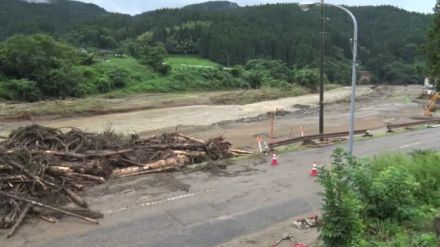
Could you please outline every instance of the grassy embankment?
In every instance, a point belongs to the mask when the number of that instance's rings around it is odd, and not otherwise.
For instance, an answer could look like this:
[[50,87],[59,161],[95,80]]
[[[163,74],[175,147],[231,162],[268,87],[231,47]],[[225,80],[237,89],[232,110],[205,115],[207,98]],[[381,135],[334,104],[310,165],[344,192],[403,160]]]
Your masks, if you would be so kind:
[[[118,58],[114,57],[98,62],[91,66],[91,69],[104,78],[113,71],[123,71],[124,87],[97,96],[58,101],[42,101],[34,103],[4,105],[0,110],[0,119],[29,119],[41,117],[62,117],[130,111],[171,106],[198,104],[244,104],[287,97],[297,96],[309,93],[309,90],[302,87],[292,87],[288,89],[273,87],[265,87],[255,90],[248,90],[244,79],[232,76],[230,71],[221,69],[220,65],[209,60],[191,56],[170,56],[164,61],[172,67],[171,72],[165,76],[158,74],[131,57]],[[335,88],[331,84],[328,89]]]

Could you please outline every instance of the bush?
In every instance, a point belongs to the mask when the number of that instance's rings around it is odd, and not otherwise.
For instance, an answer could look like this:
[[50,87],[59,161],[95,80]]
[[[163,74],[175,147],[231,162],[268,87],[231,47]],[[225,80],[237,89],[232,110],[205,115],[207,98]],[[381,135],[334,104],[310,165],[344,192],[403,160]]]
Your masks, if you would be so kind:
[[437,243],[438,243],[436,238],[432,233],[428,234],[424,233],[417,237],[412,245],[412,246],[421,247],[434,247],[438,246]]
[[416,214],[416,196],[419,192],[420,187],[413,175],[403,168],[395,167],[388,167],[375,176],[371,182],[369,194],[367,195],[369,207],[367,209],[370,214],[370,217],[374,217],[383,220],[389,218],[395,219],[401,221],[409,219]]
[[107,75],[109,77],[111,86],[110,89],[114,89],[121,88],[125,87],[127,84],[127,82],[131,80],[129,71],[128,71],[124,69],[118,68],[108,72]]
[[42,99],[42,94],[38,86],[37,82],[28,80],[21,79],[23,80],[11,80],[1,83],[0,86],[2,87],[3,95],[0,95],[3,98],[11,100],[22,100],[32,102],[37,101]]
[[264,78],[268,79],[271,78],[276,80],[289,81],[290,70],[287,65],[287,64],[279,60],[270,60],[260,59],[257,59],[253,60],[249,60],[244,67],[246,71],[259,72],[264,72],[265,74]]
[[317,89],[320,81],[320,75],[318,70],[316,69],[309,69],[305,68],[307,69],[300,69],[294,72],[293,81],[297,84],[310,89],[315,90]]
[[[361,161],[353,159],[348,156],[340,155],[340,151],[336,151],[334,166],[331,171],[324,169],[321,174],[320,181],[325,190],[323,219],[326,224],[321,231],[321,235],[324,242],[331,243],[338,241],[339,246],[344,246],[338,237],[340,233],[351,239],[353,234],[336,224],[350,225],[358,219],[351,214],[355,211],[347,211],[347,206],[350,200],[344,201],[344,194],[354,196],[353,201],[361,202],[362,210],[358,211],[361,224],[368,226],[368,230],[361,234],[358,246],[428,246],[426,247],[437,246],[438,241],[432,234],[432,219],[439,213],[440,203],[439,197],[440,191],[440,169],[438,165],[440,161],[440,153],[431,151],[417,151],[410,154],[388,154]],[[346,215],[343,219],[339,220],[340,215]]]
[[69,96],[74,96],[76,87],[82,79],[80,74],[75,71],[70,70],[66,68],[61,68],[63,69],[52,70],[49,76],[47,81],[39,81],[38,85],[46,97],[59,98],[65,98]]

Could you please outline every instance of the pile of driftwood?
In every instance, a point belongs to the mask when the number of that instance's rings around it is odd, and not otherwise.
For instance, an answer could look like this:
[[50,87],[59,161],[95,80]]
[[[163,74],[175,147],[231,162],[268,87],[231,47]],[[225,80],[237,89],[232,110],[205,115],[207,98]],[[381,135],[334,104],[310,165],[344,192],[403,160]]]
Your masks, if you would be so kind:
[[86,133],[78,129],[73,128],[66,132],[56,129],[35,125],[16,129],[10,134],[9,138],[0,144],[0,228],[11,228],[8,237],[12,236],[27,216],[35,216],[50,222],[54,222],[56,217],[63,215],[70,215],[90,222],[97,223],[96,218],[101,218],[101,214],[87,210],[89,204],[76,193],[88,186],[104,183],[110,176],[124,177],[150,173],[173,171],[181,168],[188,164],[211,160],[224,159],[247,152],[229,149],[232,145],[220,137],[204,141],[177,133],[155,136],[145,139],[141,139],[135,135],[127,137],[121,136],[109,131],[99,134]]

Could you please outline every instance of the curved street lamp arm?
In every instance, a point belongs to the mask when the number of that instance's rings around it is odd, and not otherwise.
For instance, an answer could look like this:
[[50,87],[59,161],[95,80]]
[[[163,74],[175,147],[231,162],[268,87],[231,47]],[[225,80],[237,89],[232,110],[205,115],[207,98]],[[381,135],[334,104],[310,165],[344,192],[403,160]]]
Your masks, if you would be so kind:
[[321,5],[334,7],[342,10],[348,14],[352,19],[354,27],[353,49],[352,72],[352,93],[351,97],[350,118],[350,123],[348,151],[349,154],[352,154],[353,150],[354,134],[355,108],[356,83],[357,77],[357,71],[356,73],[357,66],[357,62],[358,40],[358,23],[353,13],[346,8],[341,6],[329,3],[314,2],[314,3],[299,4],[303,6],[306,11],[308,7],[315,5]]

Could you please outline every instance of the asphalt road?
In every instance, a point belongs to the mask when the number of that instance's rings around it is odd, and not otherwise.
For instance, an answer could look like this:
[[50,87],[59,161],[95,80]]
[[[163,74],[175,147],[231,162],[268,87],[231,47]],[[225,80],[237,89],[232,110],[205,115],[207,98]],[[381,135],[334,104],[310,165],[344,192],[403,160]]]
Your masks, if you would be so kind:
[[[26,230],[26,234],[17,236],[16,245],[21,242],[24,246],[66,247],[75,246],[111,246],[115,247],[156,246],[170,247],[175,246],[200,247],[215,246],[240,236],[258,231],[295,216],[318,210],[320,206],[319,187],[309,175],[310,168],[314,161],[319,165],[329,164],[331,154],[335,146],[312,149],[278,155],[280,166],[272,168],[267,160],[262,158],[238,161],[236,165],[230,166],[227,171],[197,172],[152,176],[130,179],[129,184],[120,191],[104,197],[92,197],[94,192],[90,195],[93,207],[103,210],[106,216],[97,227],[74,221],[48,226],[36,226]],[[440,128],[408,132],[369,140],[357,141],[354,146],[354,155],[359,156],[369,156],[388,151],[406,152],[417,149],[440,149]],[[32,231],[41,235],[37,239]],[[113,189],[120,185],[109,185]],[[170,186],[169,181],[175,181]]]

